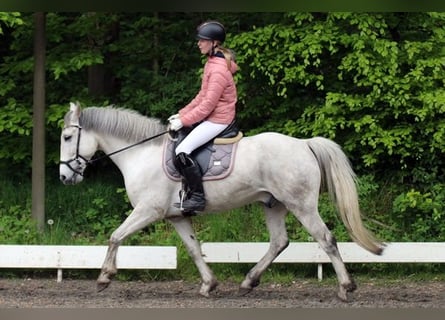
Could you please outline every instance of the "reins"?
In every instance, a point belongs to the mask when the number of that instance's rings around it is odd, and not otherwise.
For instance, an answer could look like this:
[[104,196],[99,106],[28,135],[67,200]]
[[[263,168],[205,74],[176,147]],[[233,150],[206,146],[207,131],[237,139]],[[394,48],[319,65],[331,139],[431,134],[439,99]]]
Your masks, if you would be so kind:
[[149,141],[159,137],[167,133],[169,133],[169,129],[165,131],[150,137],[144,139],[131,145],[125,147],[112,152],[101,156],[97,158],[91,159],[88,162],[88,164],[91,164],[95,162],[111,156],[124,151],[131,148]]
[[[79,153],[80,140],[82,127],[78,125],[72,125],[78,128],[78,134],[76,146],[76,157],[67,161],[62,161],[59,163],[65,165],[76,174],[83,176],[82,171],[77,170],[72,167],[70,163],[74,161],[77,162],[79,166],[86,166],[93,163],[121,152],[154,139],[159,137],[171,131],[167,130],[155,135],[144,139],[131,145],[125,147],[112,152],[101,156],[97,158],[88,160],[81,155]],[[82,165],[82,161],[84,162]]]

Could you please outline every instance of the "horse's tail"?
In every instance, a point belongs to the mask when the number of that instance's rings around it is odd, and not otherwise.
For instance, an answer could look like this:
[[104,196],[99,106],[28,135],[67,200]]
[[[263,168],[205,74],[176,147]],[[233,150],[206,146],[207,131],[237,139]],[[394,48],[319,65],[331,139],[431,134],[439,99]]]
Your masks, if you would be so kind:
[[307,140],[308,145],[314,154],[321,170],[322,184],[327,190],[331,198],[335,203],[342,219],[352,239],[365,249],[375,254],[380,255],[383,251],[384,245],[376,239],[374,235],[364,226],[359,206],[356,180],[356,176],[352,168],[348,159],[338,144],[328,139],[320,137],[316,137]]

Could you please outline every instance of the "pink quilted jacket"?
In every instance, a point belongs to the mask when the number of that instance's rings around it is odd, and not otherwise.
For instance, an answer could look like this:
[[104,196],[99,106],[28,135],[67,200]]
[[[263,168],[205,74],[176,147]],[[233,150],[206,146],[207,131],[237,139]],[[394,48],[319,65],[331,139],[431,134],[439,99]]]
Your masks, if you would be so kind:
[[233,77],[233,74],[237,71],[238,67],[234,61],[232,61],[230,71],[225,59],[213,56],[209,57],[204,67],[201,89],[194,99],[187,105],[179,111],[181,121],[186,128],[201,121],[206,120],[217,123],[224,124],[229,124],[235,119],[235,105],[237,101],[237,92]]

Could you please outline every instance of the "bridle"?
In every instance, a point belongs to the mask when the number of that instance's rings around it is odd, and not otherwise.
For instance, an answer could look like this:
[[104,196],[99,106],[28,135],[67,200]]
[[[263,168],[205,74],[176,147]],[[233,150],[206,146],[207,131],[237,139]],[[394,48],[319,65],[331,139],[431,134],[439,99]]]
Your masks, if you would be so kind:
[[[60,161],[61,166],[63,164],[67,166],[73,172],[78,175],[83,176],[83,170],[81,171],[74,169],[71,165],[72,161],[77,163],[79,168],[83,168],[83,169],[92,161],[87,159],[81,155],[79,153],[80,140],[82,127],[79,125],[71,125],[65,128],[71,127],[74,127],[78,129],[78,132],[76,146],[76,152],[75,157],[69,160],[65,161]],[[83,160],[83,164],[82,166],[82,162]]]
[[[167,130],[155,135],[144,139],[131,145],[122,148],[94,159],[89,160],[82,156],[79,152],[81,133],[82,127],[79,125],[71,125],[64,128],[73,127],[78,128],[78,132],[76,146],[76,152],[75,157],[69,160],[65,161],[60,161],[61,166],[63,164],[67,166],[71,171],[78,175],[83,176],[83,172],[87,165],[91,164],[104,158],[109,157],[113,155],[121,152],[133,147],[151,140],[170,132],[171,131]],[[75,162],[79,165],[77,166],[83,170],[81,171],[77,170],[73,168],[71,164],[73,162]]]

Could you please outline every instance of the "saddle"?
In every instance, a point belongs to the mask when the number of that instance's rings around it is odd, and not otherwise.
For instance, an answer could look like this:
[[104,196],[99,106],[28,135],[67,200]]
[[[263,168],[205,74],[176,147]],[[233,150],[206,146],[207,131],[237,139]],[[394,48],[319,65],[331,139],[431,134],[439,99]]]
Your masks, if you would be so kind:
[[[234,121],[222,132],[214,139],[193,151],[190,155],[200,166],[203,177],[203,181],[210,180],[216,180],[225,178],[231,173],[233,165],[234,156],[236,152],[237,142],[244,136],[237,126]],[[194,128],[183,128],[176,132],[171,132],[170,137],[164,145],[163,167],[166,174],[171,180],[180,181],[181,177],[174,164],[173,160],[175,156],[175,148],[188,134]]]

